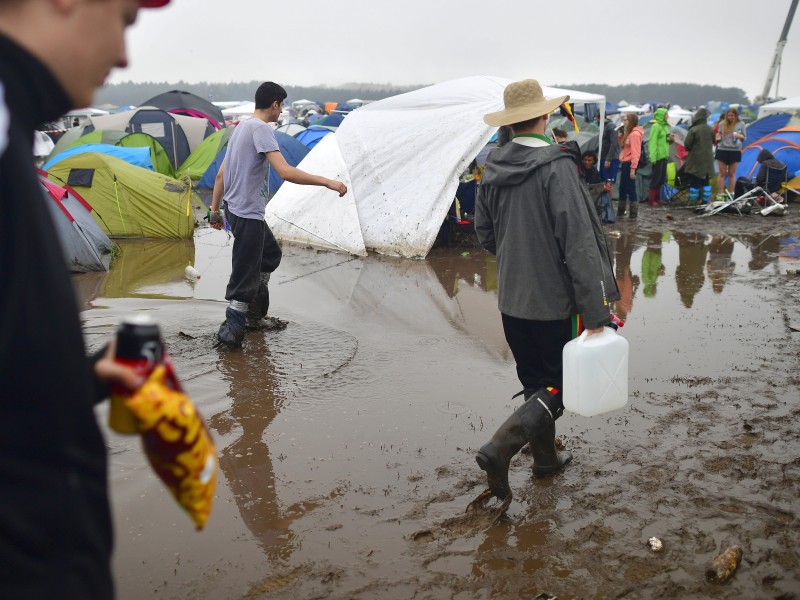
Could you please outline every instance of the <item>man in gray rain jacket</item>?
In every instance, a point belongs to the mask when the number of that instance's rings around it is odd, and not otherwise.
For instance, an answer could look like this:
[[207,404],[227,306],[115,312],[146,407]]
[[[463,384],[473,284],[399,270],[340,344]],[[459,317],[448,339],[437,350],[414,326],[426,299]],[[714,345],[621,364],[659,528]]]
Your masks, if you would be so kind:
[[566,96],[547,100],[535,79],[511,83],[504,91],[505,110],[484,116],[485,123],[494,126],[510,125],[514,134],[511,142],[493,151],[489,156],[476,203],[475,228],[482,246],[497,256],[498,302],[506,338],[514,357],[525,400],[475,456],[480,468],[486,471],[491,494],[505,501],[512,497],[507,475],[510,459],[528,442],[534,457],[533,472],[538,478],[556,472],[573,457],[555,446],[555,420],[563,413],[562,388],[562,347],[585,327],[593,335],[611,322],[609,302],[619,298],[609,253],[596,209],[579,173],[580,153],[575,142],[554,146],[544,134],[549,113],[570,98]]

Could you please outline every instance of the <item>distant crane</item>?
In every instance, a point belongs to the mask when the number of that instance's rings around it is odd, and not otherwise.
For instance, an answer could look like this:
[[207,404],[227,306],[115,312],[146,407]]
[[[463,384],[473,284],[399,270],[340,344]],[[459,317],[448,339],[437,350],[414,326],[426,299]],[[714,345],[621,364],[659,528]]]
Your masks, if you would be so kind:
[[[780,68],[782,53],[787,41],[788,34],[799,0],[792,0],[788,15],[776,47],[772,62],[768,72],[767,77],[760,100],[762,104],[770,101],[769,94],[774,79]],[[776,97],[777,95],[777,85],[776,87]]]

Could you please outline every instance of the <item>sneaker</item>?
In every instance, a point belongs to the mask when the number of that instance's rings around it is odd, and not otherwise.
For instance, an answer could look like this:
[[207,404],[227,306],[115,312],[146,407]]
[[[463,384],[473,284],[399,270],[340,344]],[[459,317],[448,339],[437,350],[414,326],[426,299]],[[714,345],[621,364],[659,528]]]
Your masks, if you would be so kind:
[[222,343],[232,348],[236,348],[240,347],[245,335],[245,324],[246,318],[244,313],[229,307],[226,310],[226,319],[221,325],[217,333],[217,339]]

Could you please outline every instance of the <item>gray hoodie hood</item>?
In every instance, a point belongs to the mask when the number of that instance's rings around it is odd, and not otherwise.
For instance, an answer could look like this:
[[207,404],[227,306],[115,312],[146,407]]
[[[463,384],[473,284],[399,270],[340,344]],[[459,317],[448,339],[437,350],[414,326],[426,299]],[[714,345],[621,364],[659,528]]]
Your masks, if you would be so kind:
[[490,155],[492,159],[487,161],[482,183],[503,187],[517,185],[529,177],[533,170],[557,160],[572,160],[576,165],[580,165],[580,150],[577,142],[572,141],[562,144],[555,144],[545,147],[536,148],[536,152],[531,152],[531,147],[512,142],[492,151]]

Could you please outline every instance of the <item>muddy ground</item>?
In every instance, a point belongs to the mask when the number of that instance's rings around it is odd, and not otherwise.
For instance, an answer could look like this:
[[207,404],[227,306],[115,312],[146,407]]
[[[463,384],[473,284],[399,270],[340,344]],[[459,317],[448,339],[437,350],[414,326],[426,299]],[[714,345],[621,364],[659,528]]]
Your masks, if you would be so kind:
[[[120,599],[280,599],[534,598],[792,598],[800,597],[800,442],[796,420],[800,416],[799,367],[800,277],[789,273],[800,266],[800,213],[796,204],[787,217],[731,216],[697,217],[687,209],[642,209],[639,219],[607,226],[623,298],[615,308],[628,321],[621,333],[630,341],[630,401],[624,409],[589,419],[566,413],[556,426],[575,459],[562,473],[544,481],[531,478],[529,455],[514,458],[510,475],[515,497],[506,516],[495,523],[492,510],[464,514],[465,507],[485,486],[473,454],[518,404],[514,365],[500,330],[493,259],[470,244],[435,249],[425,261],[372,256],[365,259],[289,246],[271,283],[272,313],[281,327],[248,335],[242,351],[215,350],[212,337],[222,319],[231,245],[224,233],[200,228],[192,242],[124,242],[123,255],[107,276],[76,276],[88,346],[104,344],[123,315],[146,310],[159,321],[177,370],[215,436],[221,469],[214,508],[207,529],[198,533],[147,466],[137,440],[107,431],[116,533],[115,571]],[[734,578],[725,587],[705,583],[704,569],[721,548],[740,544],[744,558]],[[194,285],[182,277],[189,262],[203,274]],[[664,551],[652,553],[645,543],[653,535],[664,541]]]

